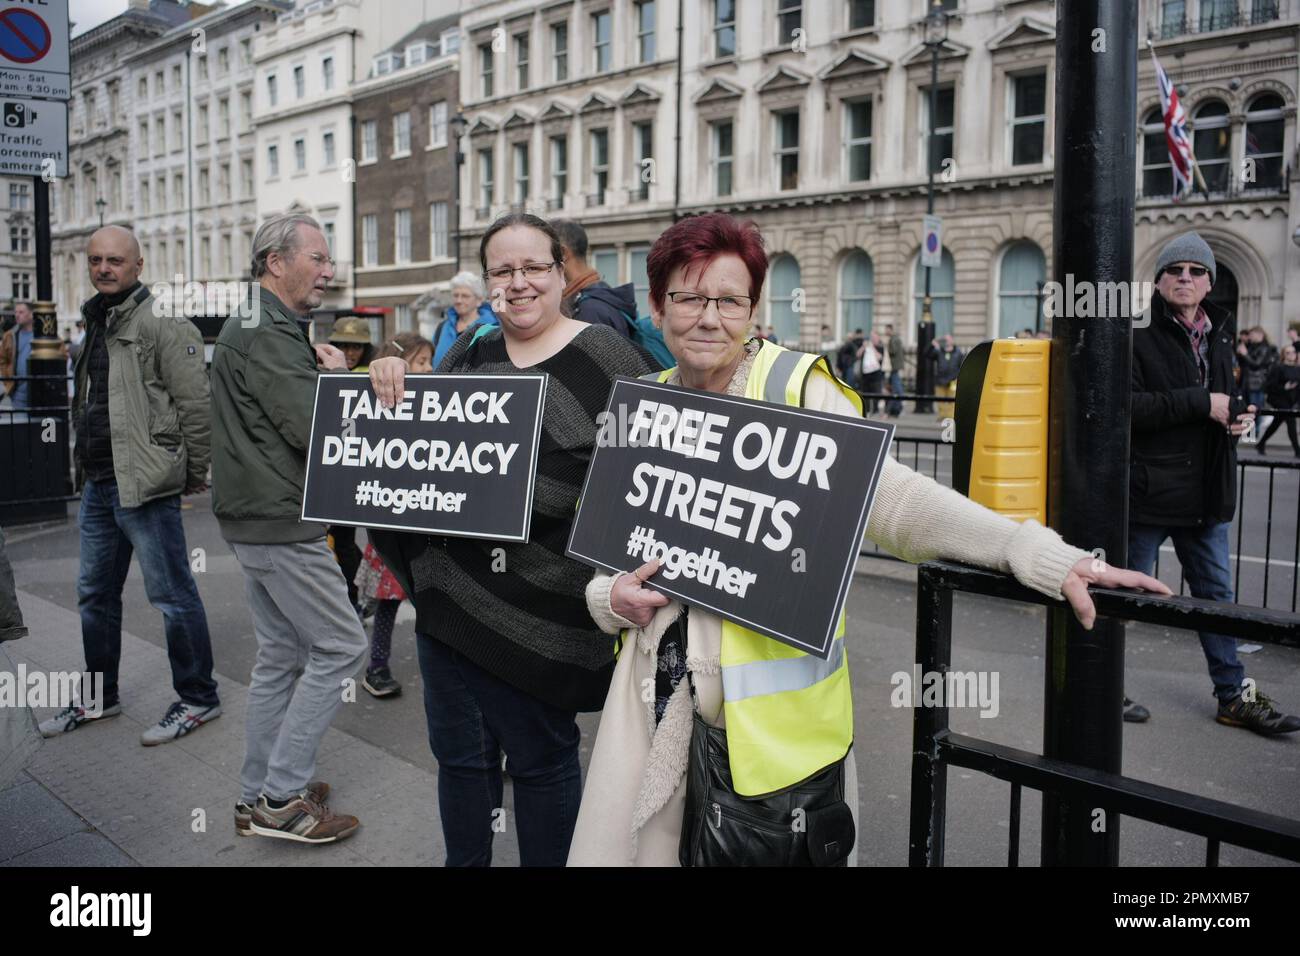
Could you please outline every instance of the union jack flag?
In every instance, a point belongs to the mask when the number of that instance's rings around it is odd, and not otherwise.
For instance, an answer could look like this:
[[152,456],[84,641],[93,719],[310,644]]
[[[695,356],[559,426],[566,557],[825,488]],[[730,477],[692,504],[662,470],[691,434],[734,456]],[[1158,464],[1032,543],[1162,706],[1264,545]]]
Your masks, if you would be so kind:
[[1152,53],[1161,100],[1163,118],[1174,183],[1173,197],[1176,202],[1193,191],[1194,154],[1192,144],[1187,131],[1187,118],[1175,88],[1152,49]]

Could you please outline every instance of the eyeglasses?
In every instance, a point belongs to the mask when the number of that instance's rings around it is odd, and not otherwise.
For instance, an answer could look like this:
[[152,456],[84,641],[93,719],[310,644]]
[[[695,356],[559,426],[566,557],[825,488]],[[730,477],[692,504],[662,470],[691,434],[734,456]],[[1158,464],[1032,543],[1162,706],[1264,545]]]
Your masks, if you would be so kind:
[[754,300],[750,297],[737,295],[716,297],[710,297],[688,292],[668,292],[667,297],[673,305],[676,313],[685,318],[698,318],[702,315],[708,303],[715,303],[719,315],[726,319],[737,319],[746,318],[751,314]]
[[332,258],[319,253],[313,253],[308,256],[317,266],[321,266],[327,263],[332,268],[336,266],[336,261]]
[[1209,271],[1206,267],[1191,265],[1186,266],[1174,265],[1169,265],[1163,270],[1164,274],[1177,278],[1182,276],[1185,270],[1193,277],[1199,278],[1207,275]]
[[515,272],[522,272],[526,279],[539,279],[547,275],[558,263],[553,261],[549,263],[528,263],[519,268],[501,267],[488,270],[482,273],[483,278],[489,282],[495,284],[509,283],[513,278]]

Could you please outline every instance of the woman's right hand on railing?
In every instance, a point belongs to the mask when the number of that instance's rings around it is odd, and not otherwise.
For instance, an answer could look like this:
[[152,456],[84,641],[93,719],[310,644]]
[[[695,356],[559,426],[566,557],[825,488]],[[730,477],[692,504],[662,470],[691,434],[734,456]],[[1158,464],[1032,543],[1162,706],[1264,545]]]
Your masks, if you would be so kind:
[[382,406],[387,407],[395,407],[403,397],[405,376],[408,370],[407,364],[401,357],[394,356],[373,360],[369,366],[369,375],[372,386]]

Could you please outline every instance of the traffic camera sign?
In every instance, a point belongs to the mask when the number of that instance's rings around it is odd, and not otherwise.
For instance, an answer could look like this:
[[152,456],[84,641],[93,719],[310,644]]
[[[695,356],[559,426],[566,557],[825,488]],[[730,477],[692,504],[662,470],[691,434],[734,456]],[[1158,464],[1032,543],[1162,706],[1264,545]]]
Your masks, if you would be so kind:
[[52,175],[61,178],[67,176],[68,155],[67,116],[67,104],[59,101],[0,99],[0,175],[21,175],[42,176],[52,159]]
[[70,95],[70,73],[68,0],[0,0],[0,96],[34,97],[67,100]]

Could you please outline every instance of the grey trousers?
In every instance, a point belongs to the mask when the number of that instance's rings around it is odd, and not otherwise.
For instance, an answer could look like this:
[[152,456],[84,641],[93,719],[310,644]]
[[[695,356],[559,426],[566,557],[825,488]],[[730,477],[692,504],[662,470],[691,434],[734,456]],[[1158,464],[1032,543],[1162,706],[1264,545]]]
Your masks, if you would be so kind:
[[344,698],[345,680],[355,676],[368,650],[368,640],[351,604],[341,571],[324,538],[309,542],[271,545],[230,543],[246,577],[247,594],[259,648],[248,691],[246,723],[246,755],[241,774],[241,800],[252,803],[261,792],[274,799],[285,800],[304,790],[314,775],[318,747]]

